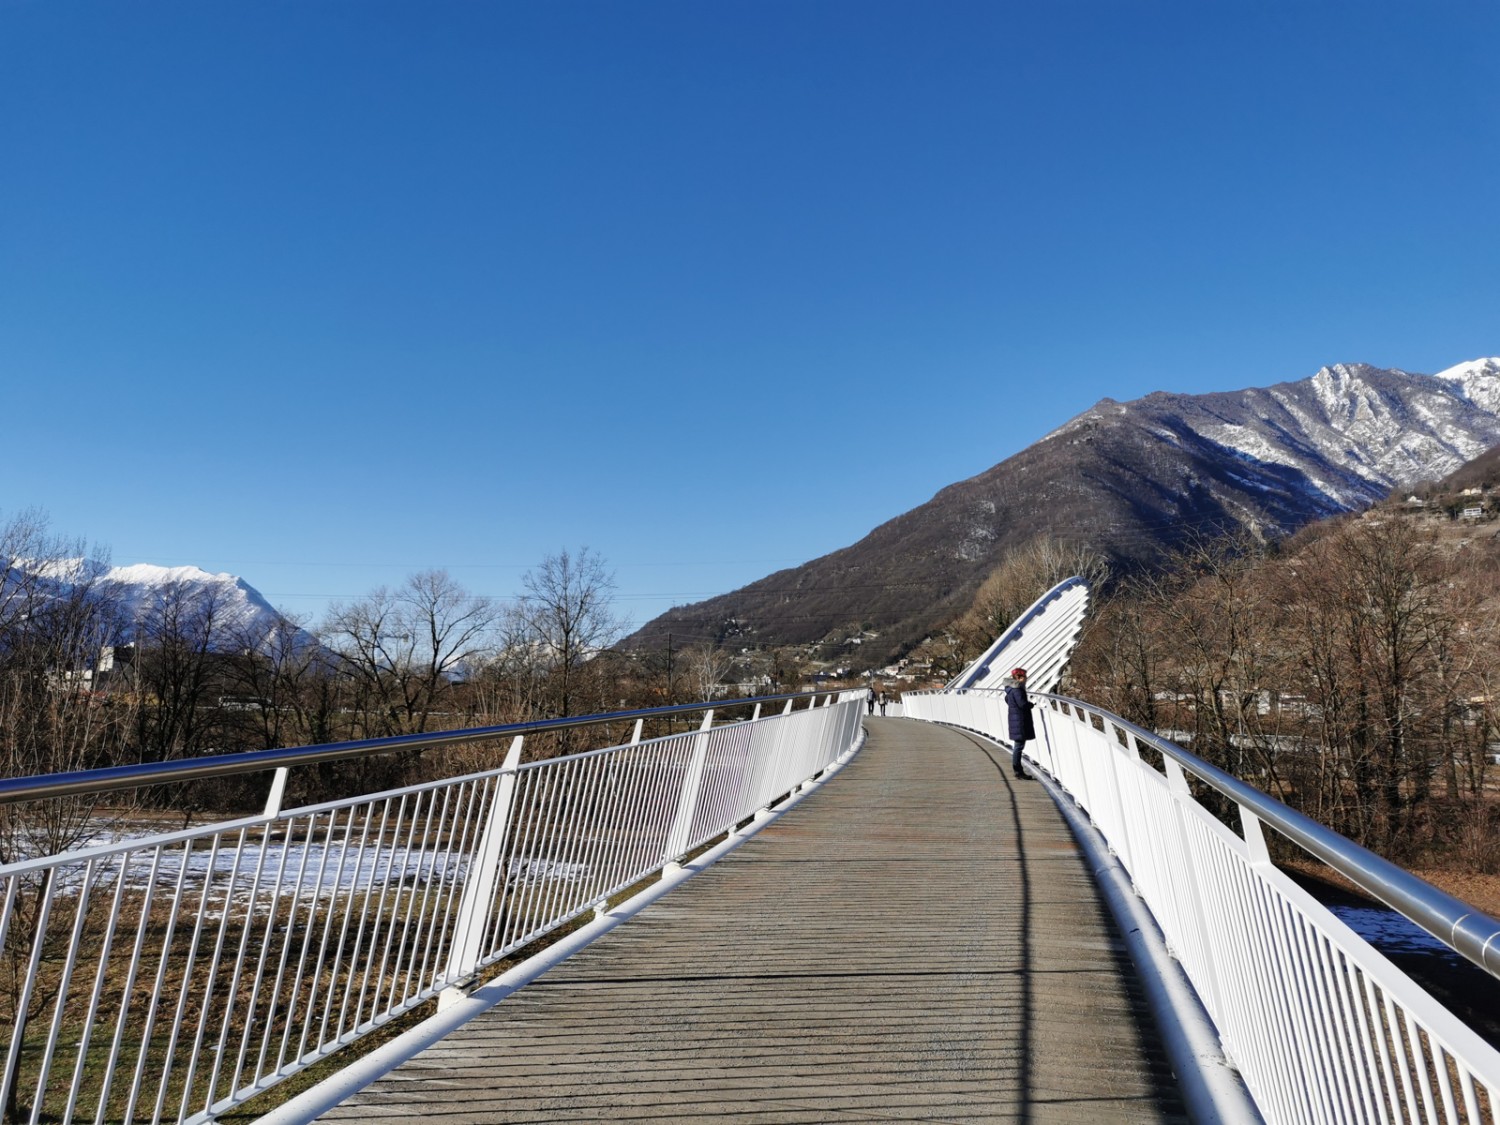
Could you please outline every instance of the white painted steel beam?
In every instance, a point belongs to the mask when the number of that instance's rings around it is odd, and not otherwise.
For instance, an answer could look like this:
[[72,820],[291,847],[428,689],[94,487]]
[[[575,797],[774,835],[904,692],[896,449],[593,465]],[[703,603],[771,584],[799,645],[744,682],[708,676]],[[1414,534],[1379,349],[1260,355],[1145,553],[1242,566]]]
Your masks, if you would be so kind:
[[1089,604],[1089,587],[1081,577],[1072,577],[1060,583],[1037,600],[1000,635],[985,652],[947,685],[947,690],[1001,688],[1011,669],[1021,667],[1028,671],[1028,689],[1038,692],[1055,691],[1078,639]]

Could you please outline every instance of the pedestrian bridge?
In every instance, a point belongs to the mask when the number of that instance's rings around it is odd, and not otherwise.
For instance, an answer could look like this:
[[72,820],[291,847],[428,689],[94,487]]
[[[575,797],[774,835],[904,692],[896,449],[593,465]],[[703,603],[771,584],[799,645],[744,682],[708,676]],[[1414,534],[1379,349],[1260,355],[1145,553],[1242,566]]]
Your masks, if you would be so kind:
[[1129,962],[1063,818],[1040,785],[1012,779],[1007,755],[974,736],[908,720],[875,717],[865,746],[842,770],[758,835],[620,927],[321,1115],[327,1121],[725,1120],[741,1122],[1182,1120],[1182,1104]]
[[[862,692],[741,701],[0,782],[0,801],[37,810],[126,787],[270,770],[267,807],[253,817],[0,866],[0,1022],[5,1038],[3,1106],[7,1121],[293,1121],[428,1117],[458,1121],[731,1120],[749,1121],[1190,1120],[1313,1122],[1495,1121],[1500,1054],[1284,876],[1269,860],[1268,829],[1337,869],[1493,975],[1500,975],[1500,925],[1150,733],[1078,700],[1041,693],[1027,781],[1011,777],[993,669],[1023,662],[1055,679],[1082,614],[1082,591],[1067,582],[1037,604],[947,691],[906,695],[903,718],[868,716]],[[496,768],[399,790],[284,810],[288,770],[343,758],[460,743],[509,745]],[[527,761],[525,738],[573,726],[602,732],[602,749]],[[646,737],[646,722],[701,715],[695,730]]]

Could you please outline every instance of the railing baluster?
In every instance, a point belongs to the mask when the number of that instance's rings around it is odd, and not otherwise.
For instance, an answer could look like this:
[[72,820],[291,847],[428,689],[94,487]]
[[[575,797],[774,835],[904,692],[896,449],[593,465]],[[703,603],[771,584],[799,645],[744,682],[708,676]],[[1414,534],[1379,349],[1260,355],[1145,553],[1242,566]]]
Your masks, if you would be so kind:
[[149,1000],[131,1085],[123,1118],[127,1122],[133,1120],[138,1099],[144,1091],[144,1075],[155,1026],[156,1016],[161,999],[186,878],[193,840],[186,840],[179,855],[179,868],[157,965],[156,979]]
[[[381,943],[382,928],[389,929],[386,909],[393,881],[392,877],[407,798],[403,793],[397,804],[394,825],[391,813],[393,797],[382,800],[381,824],[377,838],[377,852],[371,867],[371,885],[378,883],[381,889],[375,904],[369,930],[368,950],[357,996],[352,996],[354,1002],[350,1022],[352,1029],[365,1026],[364,1003],[370,989],[372,976],[378,985],[389,953],[389,942]],[[381,875],[382,858],[385,865],[385,875]],[[377,947],[380,951],[378,964],[376,957]],[[396,891],[399,898],[399,883]]]
[[339,1037],[337,1027],[330,1038],[329,1029],[335,996],[340,992],[338,985],[340,975],[345,972],[344,954],[358,893],[358,881],[364,853],[369,837],[371,815],[368,804],[360,807],[360,840],[354,851],[353,868],[345,891],[344,871],[348,863],[352,831],[347,831],[329,909],[330,920],[336,903],[342,900],[342,917],[337,944],[333,955],[329,980],[325,993],[318,1041],[320,1046],[336,1043]]
[[[310,982],[306,1000],[302,996],[302,986],[312,946],[319,903],[325,883],[326,868],[331,850],[332,830],[337,818],[331,811],[322,830],[324,841],[317,867],[317,873],[309,889],[306,920],[304,925],[300,952],[297,957],[286,1007],[286,1022],[277,1064],[278,1071],[288,1064],[288,1052],[294,1034],[300,1029],[295,1019],[301,1015],[301,1034],[297,1036],[297,1047],[290,1057],[292,1063],[301,1062],[305,1053],[306,1025],[305,1013],[311,1006],[316,990],[316,981]],[[310,860],[313,847],[314,832],[319,819],[309,818],[306,852]],[[295,913],[293,920],[295,930]]]
[[[240,1044],[230,1082],[231,1093],[240,1090],[246,1061],[253,1043],[256,1014],[260,1007],[266,968],[270,960],[274,934],[285,882],[285,872],[291,844],[288,838],[286,845],[280,848],[275,865],[275,876],[271,886],[260,946],[256,958],[256,965],[245,1008],[245,1016],[240,1036]],[[261,868],[272,849],[274,820],[268,820],[262,828],[261,845],[263,854]],[[246,932],[247,938],[255,928],[253,915],[247,915]],[[267,1005],[269,1015],[274,1009],[274,995]]]
[[441,960],[434,962],[431,987],[440,987],[439,980],[447,980],[447,968],[460,937],[459,922],[462,910],[462,899],[474,866],[491,806],[485,796],[492,797],[495,781],[492,777],[475,778],[469,788],[470,798],[462,814],[462,828],[456,841],[450,837],[448,862],[453,866],[453,876],[448,885],[441,930],[446,940],[446,949]]
[[[394,882],[396,889],[391,918],[386,925],[386,939],[371,1001],[372,1013],[395,1008],[395,983],[410,917],[411,902],[414,896],[407,888],[407,872],[419,822],[422,818],[423,794],[402,794],[395,837],[388,866],[387,883]],[[388,996],[386,1009],[381,1008],[382,993]],[[398,855],[401,863],[400,871],[393,876]],[[401,825],[405,823],[405,840],[401,842]],[[400,942],[395,941],[398,930],[401,934]],[[407,912],[401,912],[404,903]]]
[[[106,1117],[108,1103],[121,1054],[127,1021],[132,1010],[133,991],[146,940],[163,848],[158,845],[150,849],[151,861],[145,890],[143,894],[130,961],[122,987],[120,1007],[115,1020],[115,1028],[101,1082],[95,1118],[96,1125],[102,1125]],[[108,968],[107,956],[101,956],[99,966],[100,977],[96,984],[96,1001],[105,987],[105,975]],[[120,856],[119,882],[122,889],[126,886],[130,854]],[[86,1061],[80,1052],[79,1064],[80,1077]],[[74,1115],[70,1109],[65,1116],[70,1120]],[[118,908],[112,921],[119,920]]]
[[45,1092],[53,1060],[62,1031],[67,997],[76,965],[83,931],[88,916],[97,862],[91,859],[85,866],[77,898],[74,922],[61,976],[57,986],[57,997],[53,1007],[53,1018],[39,1066],[33,1117],[39,1116],[39,1107],[45,1104]]
[[[231,918],[234,888],[243,854],[248,828],[241,828],[224,894],[213,950],[206,973],[197,1028],[194,1035],[194,1041],[183,1081],[183,1093],[180,1102],[182,1116],[192,1099],[192,1089],[203,1050],[203,1046],[213,1007],[213,999],[217,984],[218,973]],[[212,1083],[204,1100],[204,1109],[212,1104]],[[205,895],[212,881],[212,866],[205,882]]]
[[[276,978],[267,1006],[265,1031],[256,1069],[257,1075],[266,1075],[266,1059],[279,1019],[282,1024],[282,1039],[272,1072],[280,1072],[285,1063],[285,1051],[292,1028],[292,1016],[297,1010],[295,985],[297,969],[291,966],[291,953],[295,940],[299,910],[304,891],[309,889],[306,876],[312,852],[312,842],[316,814],[307,816],[304,841],[297,867],[297,874],[288,908]],[[297,823],[295,818],[287,822],[284,855],[290,855]],[[293,973],[290,992],[285,991],[288,984],[287,975],[290,966]]]
[[425,886],[420,914],[423,924],[422,954],[420,964],[412,964],[406,996],[413,1001],[425,994],[432,979],[429,970],[437,955],[442,935],[437,915],[439,903],[445,902],[445,892],[450,876],[450,855],[443,842],[449,839],[452,831],[450,818],[463,796],[452,787],[443,789],[443,798],[438,820],[438,828],[432,837],[433,857],[430,876]]
[[[368,866],[368,873],[361,882],[360,873],[366,870],[364,853],[368,840],[368,826],[373,817],[373,809],[366,810],[367,835],[362,839],[361,852],[356,869],[355,884],[351,888],[351,896],[357,895],[360,903],[359,921],[339,1009],[339,1014],[333,1037],[335,1042],[344,1042],[356,977],[361,980],[361,987],[368,978],[372,957],[365,944],[366,931],[370,923],[372,898],[379,868],[389,814],[389,799],[380,802],[380,818],[374,834],[374,855]],[[362,973],[355,970],[362,960],[364,967]],[[382,884],[382,901],[385,888]]]
[[[89,1047],[93,1040],[95,1021],[99,1016],[99,1003],[104,996],[114,947],[114,935],[120,921],[120,908],[124,901],[124,864],[127,856],[120,856],[120,872],[114,883],[114,899],[110,904],[110,916],[99,951],[92,994],[89,999],[89,1010],[84,1016],[83,1031],[78,1038],[78,1058],[74,1065],[74,1076],[69,1084],[68,1105],[63,1112],[63,1121],[74,1121],[89,1056]],[[5,939],[0,938],[0,949],[5,945]],[[121,1011],[127,1005],[121,1002]]]

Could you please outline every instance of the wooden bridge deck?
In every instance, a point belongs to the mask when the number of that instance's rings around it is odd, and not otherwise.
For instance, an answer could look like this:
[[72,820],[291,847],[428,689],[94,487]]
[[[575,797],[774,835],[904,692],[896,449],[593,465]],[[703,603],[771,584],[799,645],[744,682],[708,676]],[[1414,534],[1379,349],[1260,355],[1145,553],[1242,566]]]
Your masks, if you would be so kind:
[[331,1121],[520,1122],[524,1121],[947,1122],[995,1121],[1090,1122],[1184,1120],[1174,1083],[1110,921],[1062,818],[1037,783],[1012,780],[1007,756],[962,734],[910,720],[874,718],[866,747],[836,778],[723,861],[322,1118]]

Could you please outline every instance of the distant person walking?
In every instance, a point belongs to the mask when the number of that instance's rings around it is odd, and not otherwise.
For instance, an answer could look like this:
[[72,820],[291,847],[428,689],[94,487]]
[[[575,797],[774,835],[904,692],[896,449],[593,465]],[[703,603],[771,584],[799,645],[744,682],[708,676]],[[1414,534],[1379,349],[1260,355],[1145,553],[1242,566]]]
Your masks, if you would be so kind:
[[1016,778],[1026,779],[1030,776],[1023,769],[1022,754],[1024,743],[1035,738],[1035,730],[1032,715],[1033,704],[1027,696],[1026,685],[1027,674],[1024,668],[1015,668],[1012,672],[1004,690],[1004,695],[1008,710],[1008,732],[1013,744],[1013,772]]
[[888,695],[886,691],[882,690],[879,695],[878,699],[880,714],[885,717],[888,700]]
[[873,715],[876,702],[876,694],[873,685],[867,689],[867,696],[866,698],[868,714]]

